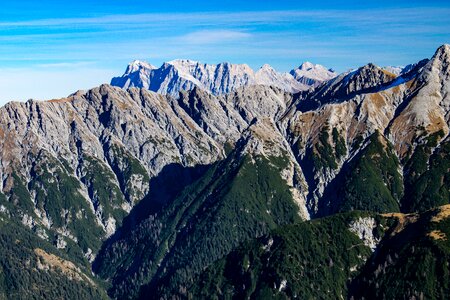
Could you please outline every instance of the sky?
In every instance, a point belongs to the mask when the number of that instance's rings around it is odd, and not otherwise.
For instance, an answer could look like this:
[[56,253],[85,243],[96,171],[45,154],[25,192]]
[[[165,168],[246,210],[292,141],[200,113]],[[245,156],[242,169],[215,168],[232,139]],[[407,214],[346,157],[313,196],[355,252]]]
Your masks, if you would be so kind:
[[381,0],[377,1],[253,1],[225,1],[133,1],[102,1],[65,1],[36,0],[30,1],[3,1],[0,13],[0,105],[12,100],[26,101],[31,98],[40,100],[64,97],[80,89],[88,89],[110,81],[112,77],[121,75],[130,61],[137,59],[147,61],[157,66],[174,59],[187,58],[207,63],[231,62],[249,64],[255,71],[266,62],[279,71],[289,71],[305,61],[322,64],[339,72],[355,68],[371,62],[381,66],[401,66],[432,56],[437,47],[445,43],[450,43],[450,1]]

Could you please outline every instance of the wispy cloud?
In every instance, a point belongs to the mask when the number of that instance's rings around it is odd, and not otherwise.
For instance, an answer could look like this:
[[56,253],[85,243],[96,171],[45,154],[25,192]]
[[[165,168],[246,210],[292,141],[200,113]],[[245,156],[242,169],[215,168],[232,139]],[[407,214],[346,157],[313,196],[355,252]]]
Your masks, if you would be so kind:
[[417,7],[411,8],[356,10],[299,10],[277,11],[231,12],[183,13],[159,13],[110,15],[106,15],[97,17],[75,18],[64,18],[42,19],[23,21],[18,21],[0,22],[0,28],[37,27],[61,27],[78,25],[85,26],[98,26],[115,25],[132,26],[138,24],[158,24],[161,26],[166,26],[173,23],[184,22],[188,22],[192,24],[212,24],[217,25],[241,23],[242,24],[284,22],[289,22],[293,20],[302,21],[314,20],[317,21],[328,21],[339,20],[348,24],[370,24],[384,22],[421,21],[417,18],[441,15],[448,15],[450,12],[450,8]]
[[63,69],[76,69],[88,67],[94,65],[94,63],[90,61],[80,61],[76,62],[66,62],[46,63],[38,64],[34,65],[38,68],[47,69],[55,69],[55,68],[60,70]]
[[96,17],[78,18],[65,18],[41,19],[24,21],[0,22],[0,27],[7,27],[11,28],[18,27],[58,27],[62,26],[85,25],[89,26],[116,25],[151,24],[159,24],[162,26],[175,22],[189,22],[195,24],[214,24],[235,23],[237,22],[246,24],[251,23],[282,21],[287,18],[312,17],[325,17],[335,16],[334,11],[324,11],[276,11],[234,12],[231,13],[227,12],[187,13],[157,13],[117,15],[108,15]]
[[235,23],[237,22],[246,24],[251,23],[272,22],[285,19],[286,17],[290,18],[301,17],[309,17],[323,13],[311,11],[307,12],[293,11],[267,11],[263,12],[248,12],[226,13],[217,12],[199,13],[156,13],[142,14],[120,15],[109,15],[97,17],[81,18],[61,18],[6,22],[0,22],[0,28],[40,27],[71,27],[75,25],[88,26],[98,26],[119,25],[128,26],[152,24],[159,24],[159,26],[165,26],[178,23],[188,23],[196,25],[205,25],[210,24],[219,25]]
[[248,33],[239,31],[231,30],[201,30],[186,34],[180,37],[179,36],[179,41],[191,44],[206,44],[225,43],[234,41],[238,41],[243,39],[250,38],[252,35]]

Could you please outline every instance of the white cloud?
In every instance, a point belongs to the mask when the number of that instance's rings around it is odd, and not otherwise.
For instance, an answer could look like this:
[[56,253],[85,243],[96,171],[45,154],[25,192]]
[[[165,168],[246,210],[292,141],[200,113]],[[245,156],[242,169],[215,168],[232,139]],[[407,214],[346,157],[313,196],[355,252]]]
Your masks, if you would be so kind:
[[178,38],[181,42],[193,44],[212,44],[229,42],[236,41],[249,38],[253,35],[241,31],[225,30],[201,30],[199,31],[192,32]]

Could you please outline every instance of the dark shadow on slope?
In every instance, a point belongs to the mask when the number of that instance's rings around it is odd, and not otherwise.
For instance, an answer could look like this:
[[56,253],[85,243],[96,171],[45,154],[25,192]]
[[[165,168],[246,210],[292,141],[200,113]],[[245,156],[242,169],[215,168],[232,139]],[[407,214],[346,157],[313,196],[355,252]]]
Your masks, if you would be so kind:
[[149,188],[149,192],[133,209],[125,219],[123,225],[127,226],[128,224],[132,226],[137,224],[150,215],[157,213],[166,205],[170,204],[173,199],[186,187],[198,179],[209,169],[210,165],[199,165],[192,167],[186,167],[179,164],[170,164],[165,166],[158,175],[150,180]]
[[[300,164],[305,179],[307,183],[308,189],[308,194],[307,199],[309,203],[313,198],[313,193],[317,186],[317,180],[314,178],[315,174],[315,169],[314,162],[312,158],[311,154],[313,150],[314,149],[310,148],[306,150],[305,157],[300,161],[299,162],[299,166]],[[295,156],[298,157],[298,155],[296,152]],[[310,210],[310,214],[314,213]]]
[[[151,178],[149,185],[149,193],[139,202],[135,205],[129,214],[123,219],[122,224],[110,238],[104,242],[100,251],[97,257],[100,257],[107,247],[132,231],[135,226],[150,216],[158,213],[166,206],[170,204],[183,189],[194,182],[204,174],[209,169],[211,165],[199,165],[192,167],[187,167],[174,163],[165,166],[156,177]],[[99,264],[94,260],[93,267],[95,273]]]
[[[284,160],[253,157],[249,155],[242,155],[244,148],[248,143],[248,139],[241,139],[227,158],[211,166],[206,173],[193,183],[185,187],[174,199],[169,197],[171,202],[149,209],[158,212],[156,217],[148,213],[142,214],[147,216],[138,226],[132,225],[137,223],[132,217],[140,218],[142,204],[136,207],[119,232],[103,248],[94,264],[94,270],[104,278],[111,278],[113,285],[109,292],[114,297],[120,298],[126,295],[134,295],[138,297],[140,292],[147,299],[157,295],[179,294],[177,286],[188,284],[192,277],[212,262],[222,257],[243,241],[260,236],[280,225],[295,223],[300,221],[296,205],[293,201],[287,185],[279,173],[285,164]],[[170,180],[166,181],[167,176],[160,175],[161,181],[154,181],[163,196],[164,190],[157,182],[166,184],[170,192]],[[113,239],[119,240],[112,245]],[[152,205],[158,202],[148,202]]]
[[383,146],[378,140],[378,133],[373,133],[367,140],[371,141],[355,155],[351,160],[344,163],[340,171],[337,175],[327,186],[324,191],[323,195],[319,201],[319,209],[316,217],[322,217],[336,213],[357,210],[380,212],[398,212],[400,199],[403,192],[403,185],[398,172],[398,160],[393,156],[391,148],[387,147],[388,151],[383,150]]
[[240,157],[238,152],[237,158],[233,153],[216,166],[207,178],[186,192],[177,200],[179,207],[173,209],[180,217],[168,219],[177,221],[173,226],[170,247],[170,251],[159,263],[159,267],[150,281],[140,287],[139,299],[164,299],[174,297],[184,297],[183,292],[177,287],[182,286],[188,286],[194,277],[215,261],[222,258],[241,243],[260,236],[281,225],[290,224],[301,221],[298,215],[298,208],[294,202],[285,181],[281,177],[279,173],[282,162],[275,159],[259,158],[248,155]]
[[347,161],[343,164],[339,173],[330,182],[326,187],[322,196],[318,202],[318,210],[316,214],[310,217],[316,218],[325,217],[333,214],[339,211],[342,204],[343,200],[341,196],[337,191],[339,191],[339,187],[343,185],[345,181],[345,176],[350,170],[354,160],[359,158],[355,156],[351,161]]

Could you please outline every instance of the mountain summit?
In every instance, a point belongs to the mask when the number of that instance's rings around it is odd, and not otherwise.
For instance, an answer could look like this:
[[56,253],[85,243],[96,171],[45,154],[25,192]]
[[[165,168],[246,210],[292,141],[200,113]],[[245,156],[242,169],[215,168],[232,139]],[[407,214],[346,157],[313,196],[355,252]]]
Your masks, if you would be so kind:
[[318,64],[314,64],[310,62],[304,62],[297,68],[290,71],[290,74],[298,81],[304,84],[312,86],[319,86],[322,82],[327,81],[337,76],[337,75],[334,71],[323,66]]

